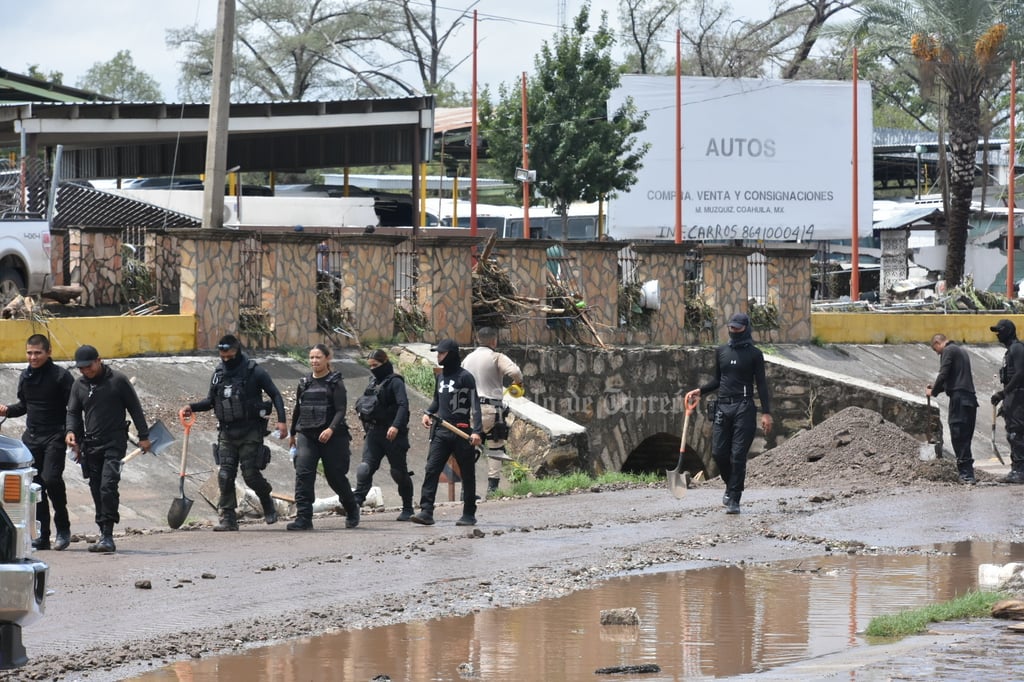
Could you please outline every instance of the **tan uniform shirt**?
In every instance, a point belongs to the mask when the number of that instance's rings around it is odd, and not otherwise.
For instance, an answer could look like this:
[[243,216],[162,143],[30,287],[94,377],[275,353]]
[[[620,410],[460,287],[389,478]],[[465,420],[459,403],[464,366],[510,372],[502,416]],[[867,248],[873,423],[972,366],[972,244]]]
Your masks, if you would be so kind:
[[476,381],[478,396],[500,401],[504,391],[503,380],[507,377],[514,383],[521,383],[523,379],[522,371],[509,357],[486,346],[479,346],[462,360],[462,367],[471,373]]

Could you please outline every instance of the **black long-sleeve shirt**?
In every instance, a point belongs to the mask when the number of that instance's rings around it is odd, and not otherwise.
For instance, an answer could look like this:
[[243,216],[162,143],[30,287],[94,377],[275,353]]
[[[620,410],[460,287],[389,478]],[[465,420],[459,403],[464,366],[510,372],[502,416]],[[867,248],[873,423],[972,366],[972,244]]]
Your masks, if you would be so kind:
[[748,339],[720,346],[716,349],[716,360],[715,373],[712,379],[699,388],[702,395],[718,390],[721,399],[733,399],[753,396],[753,387],[755,382],[763,414],[771,414],[771,396],[767,385],[763,353],[753,344],[752,340]]
[[942,351],[940,358],[940,367],[939,372],[932,385],[932,394],[936,395],[944,392],[951,397],[955,391],[964,391],[975,395],[975,390],[969,357],[964,349],[952,341],[948,341]]
[[454,425],[468,424],[471,432],[483,436],[481,409],[477,394],[475,380],[471,373],[461,367],[457,367],[451,372],[446,371],[436,377],[434,396],[427,411]]
[[23,370],[19,379],[17,394],[18,402],[8,405],[7,416],[16,418],[27,414],[26,425],[26,433],[36,437],[46,437],[64,433],[69,398],[74,379],[66,369],[55,364],[52,359],[48,359],[41,367],[35,369],[30,366]]
[[126,413],[131,416],[140,440],[148,440],[149,428],[137,394],[126,375],[102,364],[102,368],[93,381],[81,376],[73,384],[68,402],[65,431],[75,433],[80,443],[83,435],[85,444],[94,447],[125,447],[127,442]]

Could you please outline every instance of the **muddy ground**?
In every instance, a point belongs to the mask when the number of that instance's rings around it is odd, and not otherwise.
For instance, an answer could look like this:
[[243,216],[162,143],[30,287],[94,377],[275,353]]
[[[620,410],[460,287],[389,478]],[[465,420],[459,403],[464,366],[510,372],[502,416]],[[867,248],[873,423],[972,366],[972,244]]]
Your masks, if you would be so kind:
[[[67,551],[38,553],[51,567],[46,616],[23,631],[31,662],[26,667],[0,675],[0,679],[120,679],[180,658],[209,657],[259,644],[347,628],[361,628],[518,605],[589,587],[612,575],[669,563],[684,568],[691,562],[757,563],[836,552],[908,552],[932,543],[969,539],[1024,542],[1024,529],[1016,513],[1022,488],[994,482],[1002,470],[986,461],[981,464],[989,473],[977,487],[954,484],[950,469],[937,463],[921,474],[915,449],[899,455],[900,434],[891,434],[893,447],[879,447],[883,426],[854,411],[843,419],[867,421],[875,452],[842,459],[834,453],[859,442],[857,427],[846,445],[822,449],[832,469],[818,476],[794,475],[805,470],[794,447],[751,464],[749,485],[738,517],[723,514],[720,482],[713,480],[676,501],[663,486],[587,490],[574,495],[482,502],[475,529],[455,527],[461,509],[454,503],[440,506],[435,527],[395,522],[397,500],[379,473],[388,509],[366,514],[358,529],[345,530],[343,518],[330,513],[316,518],[313,533],[294,533],[250,519],[238,533],[210,533],[213,511],[198,499],[189,525],[178,531],[166,530],[165,513],[177,490],[175,465],[150,457],[123,484],[126,517],[117,530],[118,553],[108,556],[87,553],[88,534],[94,532],[80,482],[70,475],[76,540]],[[137,373],[144,403],[170,420],[178,402],[204,390],[212,362],[204,358],[116,362],[130,373]],[[949,642],[931,637],[849,658],[846,670],[877,671],[890,680],[911,647],[920,656]],[[836,471],[851,471],[857,458],[886,463],[891,469],[846,481],[837,479]],[[282,358],[269,363],[282,388],[292,389],[302,369]],[[362,387],[366,371],[355,363],[342,363],[351,391]],[[277,489],[288,491],[287,461],[280,458],[271,465]],[[415,428],[411,467],[421,473],[424,434]],[[198,480],[209,467],[201,458],[189,471]],[[193,438],[212,440],[209,421]],[[820,436],[834,441],[846,425]],[[198,482],[190,479],[189,496],[198,496]]]

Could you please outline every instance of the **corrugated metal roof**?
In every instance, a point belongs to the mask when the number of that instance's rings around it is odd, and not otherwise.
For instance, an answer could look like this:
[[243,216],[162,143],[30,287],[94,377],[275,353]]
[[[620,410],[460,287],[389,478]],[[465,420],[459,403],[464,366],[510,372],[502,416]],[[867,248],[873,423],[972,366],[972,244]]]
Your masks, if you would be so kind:
[[898,229],[906,227],[919,221],[934,217],[942,214],[942,209],[934,206],[915,206],[905,210],[886,219],[879,221],[873,225],[873,229],[884,230]]
[[140,227],[153,228],[176,227],[201,227],[201,220],[195,217],[162,208],[149,203],[128,198],[81,185],[66,183],[60,186],[57,197],[56,214],[52,224],[56,227]]

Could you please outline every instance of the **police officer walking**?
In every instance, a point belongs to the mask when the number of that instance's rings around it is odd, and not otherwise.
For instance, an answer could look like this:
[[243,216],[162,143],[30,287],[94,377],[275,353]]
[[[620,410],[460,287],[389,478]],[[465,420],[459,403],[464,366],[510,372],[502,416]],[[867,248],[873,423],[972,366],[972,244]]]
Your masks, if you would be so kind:
[[940,370],[934,382],[926,387],[926,395],[930,397],[944,392],[949,396],[948,421],[950,436],[956,459],[959,477],[962,482],[972,484],[976,483],[971,445],[975,430],[978,404],[973,379],[970,359],[966,351],[942,334],[934,334],[930,344],[933,350],[940,355]]
[[[217,448],[219,496],[218,505],[220,519],[213,531],[238,531],[236,510],[237,500],[235,485],[237,474],[240,468],[245,483],[257,494],[263,508],[266,524],[273,524],[279,519],[271,495],[272,487],[262,474],[263,460],[263,439],[266,433],[271,406],[278,416],[276,428],[282,440],[289,435],[282,395],[266,371],[241,351],[241,342],[230,333],[219,340],[217,347],[221,362],[213,374],[207,397],[180,409],[181,415],[187,419],[193,412],[214,411],[218,421],[218,437]],[[263,401],[263,394],[270,398],[269,402]]]
[[409,521],[414,515],[413,503],[414,487],[408,467],[407,454],[410,447],[408,433],[409,407],[404,378],[395,372],[386,351],[378,349],[369,353],[368,362],[372,376],[363,394],[356,402],[356,411],[362,423],[365,434],[361,463],[357,466],[355,497],[359,505],[363,503],[372,485],[372,479],[386,456],[388,461],[391,478],[396,483],[403,507],[396,521]]
[[312,372],[301,379],[296,392],[296,405],[293,412],[290,443],[297,451],[294,459],[295,473],[295,500],[297,511],[296,519],[287,525],[287,530],[312,530],[313,503],[315,499],[315,482],[318,465],[322,464],[324,475],[330,487],[337,493],[346,513],[346,528],[355,528],[359,523],[360,513],[347,476],[351,456],[350,445],[351,437],[345,418],[347,398],[346,389],[341,374],[332,370],[330,364],[331,350],[324,344],[316,344],[309,350],[308,358]]
[[150,448],[149,428],[136,392],[128,378],[103,363],[96,348],[90,345],[82,345],[75,351],[74,362],[82,375],[73,384],[67,405],[65,444],[80,451],[83,472],[88,480],[95,507],[95,519],[100,531],[100,539],[88,548],[89,552],[110,553],[117,551],[112,535],[114,525],[119,522],[119,484],[123,459],[126,453],[128,440],[126,414],[131,416],[139,438],[138,445],[144,452]]
[[[481,412],[474,377],[461,366],[459,345],[453,339],[443,339],[434,349],[437,353],[437,361],[443,371],[436,376],[433,400],[421,420],[424,427],[432,429],[420,500],[420,512],[412,517],[413,522],[425,525],[434,525],[433,513],[439,478],[449,457],[454,456],[462,479],[463,514],[455,525],[464,526],[476,525],[476,501],[475,478],[476,447],[482,444]],[[457,434],[441,426],[436,420],[444,420],[471,436],[468,442]]]
[[1011,471],[1002,481],[1017,484],[1024,483],[1024,390],[1024,346],[1017,337],[1015,324],[1011,320],[1003,319],[989,329],[996,333],[998,341],[1007,349],[999,373],[999,378],[1003,388],[991,396],[992,405],[1003,403],[1001,410],[1010,447]]
[[740,514],[740,502],[744,486],[748,452],[755,436],[757,408],[753,400],[753,388],[756,384],[762,412],[761,425],[765,435],[770,434],[772,427],[770,395],[766,379],[763,353],[753,344],[749,317],[743,313],[735,313],[728,322],[729,342],[716,348],[715,376],[704,385],[687,393],[686,402],[694,400],[705,393],[719,391],[712,432],[712,455],[726,485],[723,503],[728,514]]
[[512,385],[521,386],[523,379],[522,371],[510,357],[497,351],[498,334],[496,328],[482,327],[476,332],[479,346],[464,358],[462,366],[473,375],[476,382],[478,396],[481,404],[481,417],[489,456],[488,460],[487,493],[498,490],[503,461],[509,458],[505,453],[505,442],[509,432],[506,420],[508,409],[503,403],[504,381],[508,380]]
[[22,440],[32,453],[37,474],[34,481],[41,486],[42,494],[37,506],[37,518],[40,524],[40,536],[32,543],[36,550],[50,550],[50,505],[53,505],[53,519],[56,535],[52,548],[58,551],[66,549],[70,542],[70,523],[67,505],[67,493],[63,476],[66,460],[64,453],[65,422],[68,402],[74,379],[69,372],[52,361],[50,341],[44,334],[32,334],[26,342],[26,353],[29,365],[22,372],[19,379],[16,404],[0,405],[0,417],[17,417],[28,414]]

